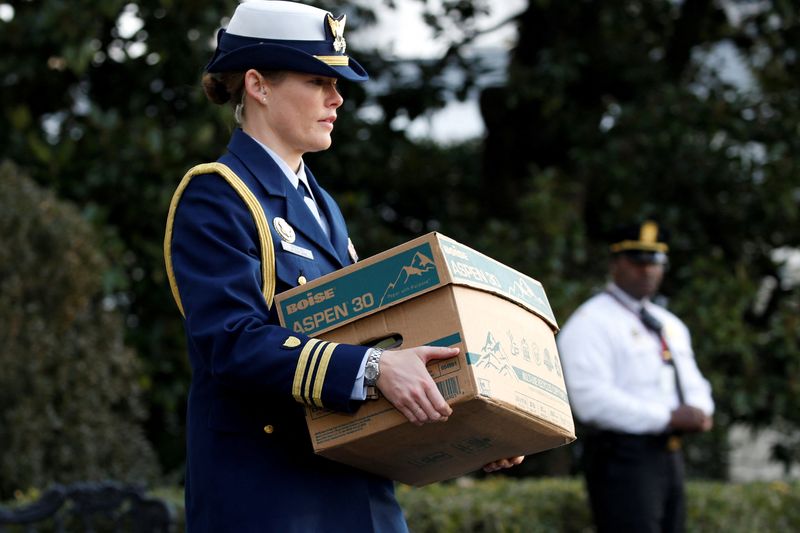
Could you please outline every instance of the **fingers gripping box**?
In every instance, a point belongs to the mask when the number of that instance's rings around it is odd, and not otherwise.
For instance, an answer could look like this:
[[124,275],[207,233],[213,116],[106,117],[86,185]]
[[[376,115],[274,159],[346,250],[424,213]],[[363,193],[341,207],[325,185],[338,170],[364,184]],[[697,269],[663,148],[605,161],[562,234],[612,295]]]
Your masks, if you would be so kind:
[[367,402],[353,415],[321,409],[308,409],[306,418],[315,453],[407,484],[421,485],[461,476],[497,459],[535,453],[570,443],[575,439],[574,425],[554,336],[557,325],[541,283],[440,234],[430,233],[276,296],[281,324],[295,331],[339,343],[373,345],[395,339],[403,348],[424,345],[460,347],[458,357],[429,363],[428,370],[454,412],[447,422],[414,426],[385,399]]

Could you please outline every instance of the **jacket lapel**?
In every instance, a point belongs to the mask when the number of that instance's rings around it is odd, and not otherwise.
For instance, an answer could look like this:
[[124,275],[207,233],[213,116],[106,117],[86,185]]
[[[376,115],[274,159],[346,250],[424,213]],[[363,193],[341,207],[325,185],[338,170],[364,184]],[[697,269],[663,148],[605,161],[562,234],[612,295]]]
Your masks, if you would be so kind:
[[330,241],[337,255],[342,266],[352,263],[349,259],[348,244],[348,238],[346,228],[339,214],[339,210],[330,195],[320,187],[310,170],[306,166],[306,175],[316,200],[318,206],[328,222],[330,230]]
[[[285,212],[285,219],[295,230],[330,256],[339,266],[343,266],[340,255],[334,247],[331,241],[326,235],[309,209],[299,191],[291,187],[289,181],[282,170],[272,158],[258,143],[240,129],[236,129],[228,146],[229,152],[242,162],[255,179],[270,195],[282,197],[284,201],[285,210],[280,213],[271,213],[267,209],[267,215],[272,226],[274,218]],[[330,222],[327,204],[322,209]],[[325,195],[317,194],[317,190],[312,189],[316,197],[320,198]],[[329,222],[333,237],[333,223]],[[314,183],[316,187],[316,181],[310,178]]]
[[300,232],[307,238],[326,251],[335,258],[337,263],[342,264],[333,246],[331,241],[325,234],[322,228],[306,204],[300,192],[291,188],[287,179],[283,180],[287,182],[286,206],[287,220],[293,223],[296,231]]

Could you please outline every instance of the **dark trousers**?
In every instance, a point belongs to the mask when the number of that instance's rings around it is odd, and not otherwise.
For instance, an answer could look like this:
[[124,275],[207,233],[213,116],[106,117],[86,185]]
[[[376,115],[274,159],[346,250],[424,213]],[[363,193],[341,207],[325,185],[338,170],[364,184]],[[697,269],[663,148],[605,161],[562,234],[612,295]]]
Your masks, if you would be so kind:
[[593,515],[598,533],[650,533],[683,532],[685,527],[684,467],[682,455],[674,439],[666,435],[635,435],[603,431],[598,431],[584,437],[584,470]]

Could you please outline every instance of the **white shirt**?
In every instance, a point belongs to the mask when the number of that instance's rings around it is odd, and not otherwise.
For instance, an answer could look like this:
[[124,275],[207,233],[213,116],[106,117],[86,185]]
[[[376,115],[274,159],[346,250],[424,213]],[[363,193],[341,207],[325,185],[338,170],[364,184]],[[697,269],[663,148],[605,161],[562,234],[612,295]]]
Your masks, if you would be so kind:
[[[305,190],[299,190],[300,194],[304,196],[304,201],[307,206],[323,230],[326,236],[330,237],[330,228],[326,219],[321,214],[312,191],[309,184],[304,165],[304,161],[301,158],[299,167],[296,172],[291,170],[287,163],[275,152],[267,146],[254,138],[253,138],[267,153],[277,164],[289,181],[294,189],[298,189],[301,181]],[[309,196],[305,196],[306,191]]]
[[576,417],[585,423],[603,429],[639,434],[654,434],[663,432],[669,423],[671,411],[677,407],[679,402],[671,366],[663,362],[661,344],[657,334],[645,328],[637,314],[642,305],[663,324],[665,337],[678,371],[686,404],[700,409],[710,417],[714,409],[710,384],[701,374],[695,361],[688,329],[674,314],[648,300],[636,301],[612,283],[606,289],[612,291],[622,302],[605,292],[593,296],[575,311],[558,334],[557,339],[571,405]]

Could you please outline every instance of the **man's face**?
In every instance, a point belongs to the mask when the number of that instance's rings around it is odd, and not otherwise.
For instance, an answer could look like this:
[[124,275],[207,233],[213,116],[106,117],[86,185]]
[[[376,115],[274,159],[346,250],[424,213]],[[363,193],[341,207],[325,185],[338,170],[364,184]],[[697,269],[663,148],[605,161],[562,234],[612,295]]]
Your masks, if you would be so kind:
[[664,273],[664,265],[656,262],[644,262],[639,260],[635,261],[622,252],[612,259],[610,270],[614,283],[631,296],[636,299],[650,298],[656,293],[662,281]]

